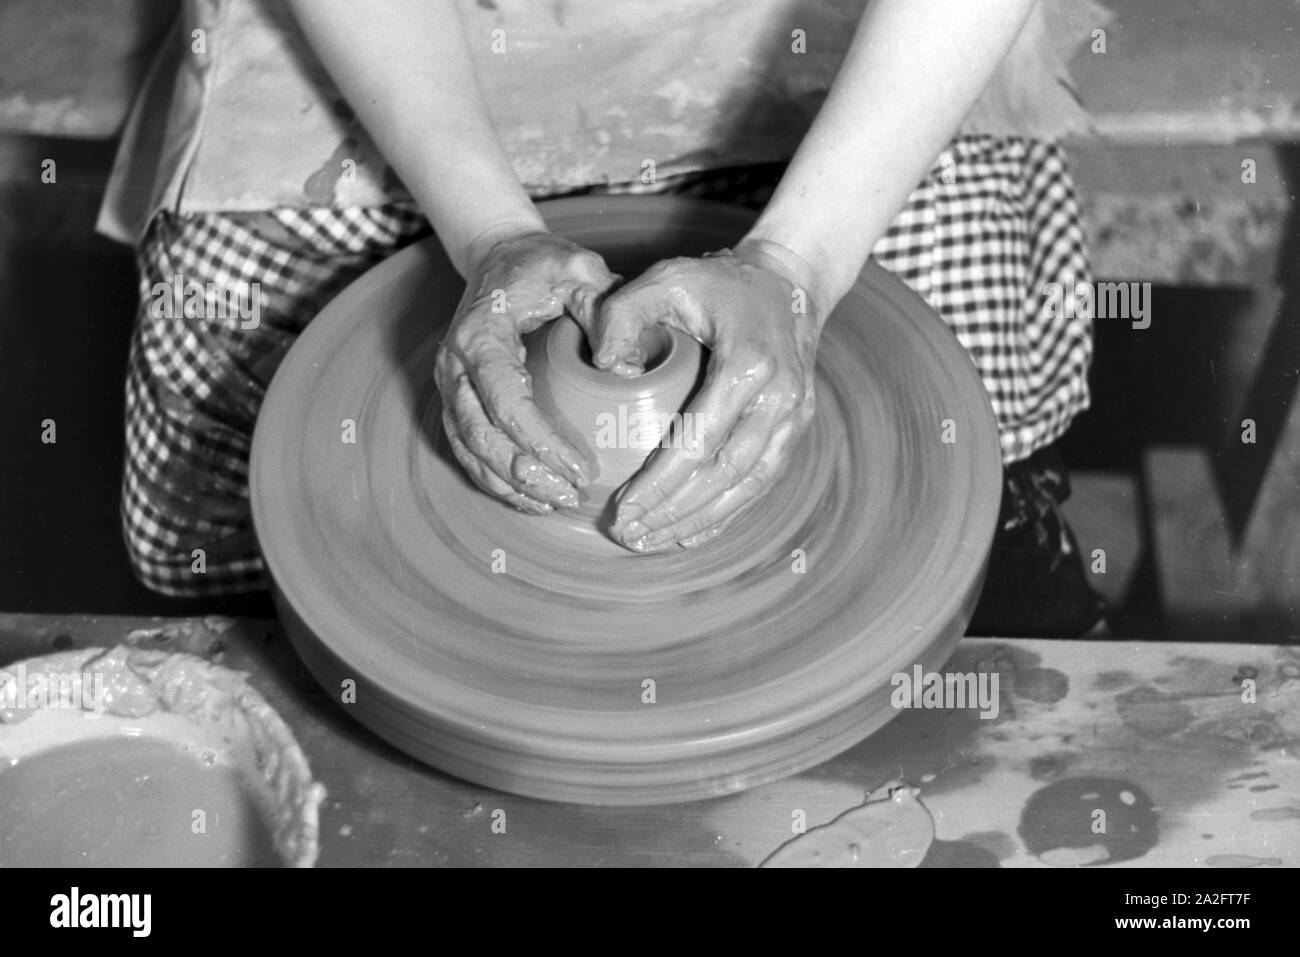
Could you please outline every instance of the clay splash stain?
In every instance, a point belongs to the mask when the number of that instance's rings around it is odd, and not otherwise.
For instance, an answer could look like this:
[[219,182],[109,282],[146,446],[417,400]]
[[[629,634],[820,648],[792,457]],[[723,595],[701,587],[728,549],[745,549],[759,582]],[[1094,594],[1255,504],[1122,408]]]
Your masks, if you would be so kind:
[[1151,799],[1141,788],[1122,779],[1099,777],[1065,778],[1048,785],[1031,795],[1022,812],[1019,834],[1027,850],[1047,863],[1091,866],[1140,858],[1157,845],[1159,836],[1158,817]]
[[1184,729],[1191,724],[1195,716],[1191,709],[1175,696],[1167,695],[1148,684],[1115,696],[1116,706],[1121,719],[1127,727],[1144,736],[1161,737],[1171,735]]
[[958,840],[950,841],[936,839],[922,864],[921,868],[1001,868],[1001,861],[1015,857],[1018,851],[1018,845],[1010,835],[1000,831],[983,831],[964,834]]
[[[981,749],[981,737],[997,733],[989,730],[1001,724],[1013,710],[1006,683],[1000,682],[999,718],[988,720],[980,719],[978,709],[909,709],[861,743],[805,773],[814,778],[832,781],[853,780],[879,781],[897,777],[922,783],[923,796],[954,791],[977,782],[997,764],[996,759]],[[960,647],[948,663],[938,670],[942,673],[989,671],[990,666],[988,651],[977,647]]]
[[1007,737],[992,729],[1015,718],[1017,699],[1053,704],[1068,694],[1068,677],[1054,669],[1041,667],[1041,656],[1015,647],[1003,644],[962,646],[939,671],[943,673],[1000,673],[999,716],[991,720],[980,719],[977,709],[945,711],[934,709],[909,710],[857,746],[804,774],[835,781],[847,779],[871,780],[890,775],[923,782],[923,796],[948,793],[979,782],[999,761],[981,745]]
[[1029,768],[1030,774],[1033,779],[1042,781],[1058,779],[1065,775],[1073,755],[1069,753],[1051,753],[1034,757],[1030,761]]
[[981,667],[998,671],[1003,677],[1002,686],[1011,686],[1016,697],[1043,704],[1054,704],[1067,696],[1069,691],[1069,680],[1067,675],[1057,669],[1040,667],[1041,658],[1037,655],[1014,647],[1000,645],[993,649],[991,660],[977,663],[977,670]]
[[1131,686],[1137,683],[1137,678],[1130,672],[1123,670],[1112,670],[1098,673],[1093,684],[1094,689],[1100,691],[1113,691],[1123,687]]
[[1010,835],[1000,831],[982,831],[969,833],[962,836],[960,840],[981,847],[994,855],[1000,860],[1012,858],[1018,853],[1018,845]]
[[357,141],[350,137],[342,140],[321,167],[311,174],[304,184],[304,193],[307,199],[320,205],[328,206],[333,204],[335,186],[344,172],[343,162],[355,151]]
[[1290,806],[1292,807],[1283,807],[1260,809],[1251,812],[1250,817],[1255,820],[1271,822],[1300,819],[1300,807]]
[[1222,868],[1249,868],[1265,866],[1280,866],[1283,862],[1278,858],[1263,858],[1240,854],[1213,855],[1205,861],[1209,867]]
[[948,868],[1001,868],[999,857],[980,845],[963,840],[949,841],[936,839],[932,844],[926,856],[918,867],[927,869]]
[[1016,675],[1015,692],[1019,696],[1038,703],[1053,704],[1065,698],[1069,691],[1069,680],[1067,675],[1055,669],[1034,667],[1020,671]]

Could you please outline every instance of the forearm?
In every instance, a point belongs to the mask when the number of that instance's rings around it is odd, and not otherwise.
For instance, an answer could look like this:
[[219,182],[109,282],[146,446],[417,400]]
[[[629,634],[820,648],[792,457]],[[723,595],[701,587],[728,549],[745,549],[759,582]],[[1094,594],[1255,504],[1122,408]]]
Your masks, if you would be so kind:
[[768,206],[747,238],[768,241],[778,254],[786,249],[811,266],[810,291],[823,318],[851,287],[871,251],[974,104],[1018,34],[1036,0],[928,0],[874,0],[868,6],[832,90]]
[[291,0],[292,8],[309,42],[385,157],[431,221],[455,267],[464,274],[473,247],[490,237],[543,227],[541,218],[520,183],[492,128],[474,70],[456,4],[447,0],[385,0],[360,4],[352,0]]

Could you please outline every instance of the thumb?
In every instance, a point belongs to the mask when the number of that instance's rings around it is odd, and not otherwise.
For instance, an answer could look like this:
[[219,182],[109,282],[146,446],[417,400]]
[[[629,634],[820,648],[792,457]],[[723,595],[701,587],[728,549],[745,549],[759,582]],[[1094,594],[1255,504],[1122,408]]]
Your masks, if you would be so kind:
[[635,287],[625,287],[604,300],[594,322],[587,332],[595,366],[625,377],[639,375],[643,370],[646,357],[641,341],[641,335],[646,326],[655,324],[654,320],[647,316]]
[[584,263],[580,261],[576,264],[580,272],[579,276],[555,287],[562,297],[567,312],[590,338],[597,320],[601,301],[613,285],[619,281],[620,277],[610,272],[601,259],[595,257],[595,263]]

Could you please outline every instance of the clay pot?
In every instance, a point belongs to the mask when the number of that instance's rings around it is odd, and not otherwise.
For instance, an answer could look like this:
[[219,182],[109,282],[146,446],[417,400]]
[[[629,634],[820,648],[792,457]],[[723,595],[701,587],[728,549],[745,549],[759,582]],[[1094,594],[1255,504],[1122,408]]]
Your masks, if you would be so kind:
[[692,418],[682,413],[703,376],[707,354],[697,341],[680,331],[659,325],[645,330],[640,341],[645,361],[643,374],[625,378],[594,366],[584,332],[571,318],[561,318],[526,338],[527,366],[532,376],[535,399],[568,438],[599,467],[591,483],[583,491],[579,514],[590,519],[606,518],[616,492],[638,471],[657,447],[687,447],[693,438]]

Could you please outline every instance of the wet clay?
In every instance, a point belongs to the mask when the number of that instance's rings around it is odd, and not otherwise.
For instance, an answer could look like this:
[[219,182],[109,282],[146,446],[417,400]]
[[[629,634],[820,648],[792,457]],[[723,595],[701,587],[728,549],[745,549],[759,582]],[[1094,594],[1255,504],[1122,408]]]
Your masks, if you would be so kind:
[[183,866],[188,867],[281,866],[258,804],[237,769],[218,762],[211,751],[205,756],[170,742],[144,738],[123,737],[70,743],[26,758],[0,771],[0,867],[62,867]]
[[318,810],[325,791],[314,779],[289,728],[243,675],[189,654],[120,645],[110,649],[82,649],[21,661],[0,670],[0,681],[25,692],[7,694],[0,709],[0,866],[312,866],[317,854]]
[[[788,475],[726,534],[697,549],[638,555],[607,539],[587,513],[524,516],[470,484],[446,445],[432,369],[444,328],[429,317],[452,318],[464,284],[428,241],[393,256],[339,295],[309,326],[278,371],[259,416],[250,471],[253,517],[287,632],[309,669],[336,700],[342,681],[356,682],[347,712],[408,753],[469,781],[527,795],[581,803],[654,804],[725,794],[811,767],[854,744],[899,713],[889,702],[891,675],[941,667],[959,639],[976,599],[999,504],[1001,471],[995,423],[979,378],[945,323],[900,281],[872,265],[826,324],[817,361],[817,416],[792,455]],[[680,200],[614,197],[543,204],[552,230],[599,252],[620,274],[633,275],[667,255],[697,255],[733,244],[751,222],[744,213]],[[355,422],[355,442],[339,441],[342,420]],[[943,441],[948,419],[958,441]]]
[[584,452],[595,468],[590,482],[581,492],[581,505],[574,513],[592,521],[599,529],[607,526],[612,494],[633,476],[657,447],[688,449],[695,437],[694,418],[680,414],[705,376],[705,351],[694,339],[676,330],[652,325],[640,338],[645,370],[638,376],[622,377],[597,369],[591,362],[585,335],[574,320],[565,317],[525,337],[526,365],[532,377],[535,399],[569,441]]

